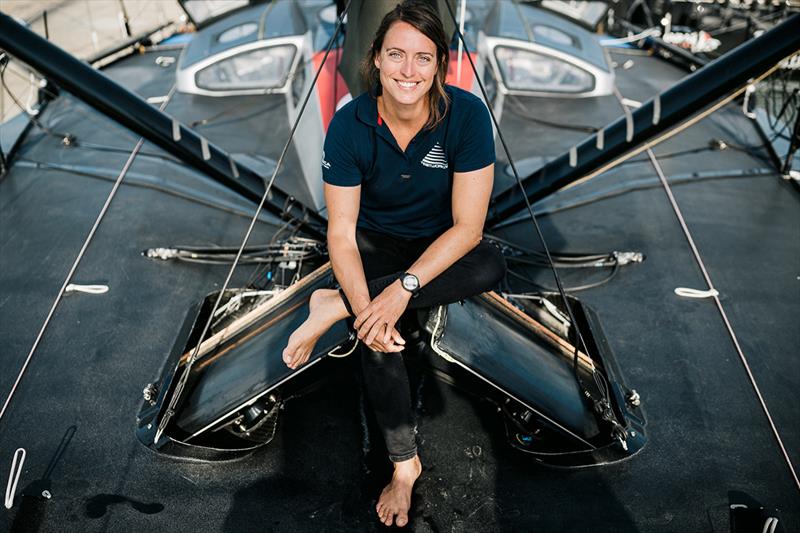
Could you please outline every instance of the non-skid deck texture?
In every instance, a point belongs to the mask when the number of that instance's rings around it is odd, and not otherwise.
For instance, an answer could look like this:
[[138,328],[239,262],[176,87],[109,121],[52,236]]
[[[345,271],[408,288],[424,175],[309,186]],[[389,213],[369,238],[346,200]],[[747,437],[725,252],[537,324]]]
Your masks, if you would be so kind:
[[[237,245],[247,226],[246,218],[149,188],[123,185],[76,274],[75,282],[109,284],[106,295],[69,294],[62,302],[0,427],[0,462],[3,482],[15,448],[27,449],[19,491],[44,476],[52,459],[49,501],[18,497],[12,510],[0,513],[0,531],[380,531],[372,509],[388,472],[375,439],[366,439],[354,360],[344,360],[318,390],[286,404],[275,439],[268,447],[237,463],[192,464],[154,454],[135,440],[134,429],[143,385],[156,379],[189,307],[224,281],[225,267],[155,262],[139,255],[144,248],[174,244]],[[579,294],[599,315],[628,385],[640,391],[647,416],[649,444],[637,457],[617,465],[574,471],[546,470],[505,445],[502,426],[493,408],[425,375],[419,388],[419,436],[424,472],[415,492],[410,529],[417,531],[568,531],[617,532],[728,531],[728,491],[741,490],[768,507],[779,508],[786,531],[800,530],[800,499],[713,301],[680,299],[672,292],[675,287],[707,288],[650,163],[636,161],[538,205],[561,210],[541,218],[548,243],[556,251],[640,250],[648,257],[643,264],[624,267],[610,284]],[[795,392],[800,382],[798,315],[800,311],[800,194],[775,175],[702,179],[675,185],[675,194],[794,463],[800,462],[800,414]],[[8,391],[79,248],[112,184],[61,170],[34,169],[29,164],[15,167],[0,183],[0,391]],[[714,137],[742,147],[761,143],[749,123],[730,108],[654,149],[663,155],[704,146]],[[75,103],[58,101],[41,118],[95,143],[131,148],[137,138]],[[35,129],[20,153],[24,160],[98,167],[115,176],[124,163],[126,154],[65,147]],[[766,168],[762,153],[705,151],[662,159],[668,178],[699,172]],[[162,180],[220,198],[244,212],[249,207],[189,170],[153,157],[140,157],[131,169],[140,184]],[[632,68],[617,71],[622,95],[642,101],[683,75],[658,59],[636,56]],[[579,138],[526,125],[506,108],[503,122],[530,133],[538,147],[515,134],[511,153],[518,158],[554,155]],[[527,247],[537,247],[529,220],[496,231]],[[562,117],[564,102],[531,101],[531,113]],[[621,113],[617,103],[611,100],[586,121],[597,126]],[[131,86],[146,97],[165,93],[163,79]],[[276,227],[259,223],[253,242],[270,240]],[[578,198],[602,198],[611,189],[617,194],[569,209]],[[53,458],[64,436],[72,435],[59,458]],[[587,280],[574,274],[564,277],[568,285]],[[242,283],[251,272],[242,269],[233,279]],[[645,187],[623,193],[628,181]],[[528,272],[546,283],[546,274]]]

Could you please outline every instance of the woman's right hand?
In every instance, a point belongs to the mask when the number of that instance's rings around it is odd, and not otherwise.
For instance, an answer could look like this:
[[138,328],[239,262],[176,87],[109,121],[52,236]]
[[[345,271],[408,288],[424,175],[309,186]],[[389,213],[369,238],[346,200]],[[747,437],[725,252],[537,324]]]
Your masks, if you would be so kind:
[[383,334],[377,335],[374,341],[370,344],[364,344],[370,349],[378,352],[387,353],[396,353],[402,351],[405,347],[405,341],[395,327],[393,328],[387,343],[382,342],[384,336]]

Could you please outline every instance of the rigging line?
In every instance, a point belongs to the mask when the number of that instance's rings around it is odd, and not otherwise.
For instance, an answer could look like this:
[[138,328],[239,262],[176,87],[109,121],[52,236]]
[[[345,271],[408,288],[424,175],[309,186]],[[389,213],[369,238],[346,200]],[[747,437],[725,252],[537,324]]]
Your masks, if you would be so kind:
[[0,83],[7,93],[13,102],[23,113],[27,115],[30,121],[32,122],[43,131],[49,135],[61,138],[65,138],[69,135],[59,133],[52,130],[46,126],[21,103],[7,85],[5,79],[5,74],[6,68],[9,63],[5,63],[7,64],[0,66]]
[[[144,143],[144,138],[140,137],[123,167],[94,223],[81,248],[53,303],[47,316],[10,391],[0,412],[0,421],[7,409],[38,346],[51,319],[83,257],[123,180]],[[160,109],[162,112],[175,92],[177,86],[173,85],[164,101],[161,105]]]
[[305,109],[332,48],[337,39],[352,0],[348,0],[347,4],[338,19],[335,31],[328,44],[325,54],[306,94],[275,168],[237,253],[236,257],[219,292],[208,319],[199,337],[192,355],[184,366],[182,374],[173,392],[166,410],[158,424],[153,443],[157,443],[173,414],[187,381],[193,365],[198,356],[201,345],[205,338],[211,325],[222,298],[229,284],[235,269],[246,246],[259,215],[274,183],[277,174],[282,164]]
[[453,10],[448,0],[445,4],[456,27],[456,31],[461,42],[463,42],[467,57],[480,87],[482,94],[504,150],[507,156],[527,209],[552,270],[557,287],[571,321],[574,326],[577,339],[573,362],[573,369],[576,380],[583,394],[590,394],[578,372],[578,353],[582,346],[584,353],[590,353],[585,342],[555,266],[540,227],[534,213],[529,199],[525,191],[505,140],[496,117],[489,103],[490,101],[477,70],[464,37],[458,27]]
[[[713,298],[747,374],[753,388],[757,396],[762,409],[766,416],[774,436],[793,477],[796,486],[800,491],[800,481],[772,418],[769,410],[752,373],[749,365],[718,296],[714,293]],[[716,291],[693,239],[665,176],[653,152],[648,147],[647,152],[663,186],[673,210],[677,218],[710,291]]]
[[[615,167],[650,148],[654,147],[693,125],[721,108],[735,99],[746,91],[748,85],[758,83],[778,69],[780,62],[769,70],[745,84],[739,89],[735,91],[715,104],[700,112],[668,130],[661,135],[655,138],[645,142],[626,153],[590,172],[581,178],[570,183],[559,189],[559,191],[566,190],[581,184]],[[795,54],[791,54],[788,58]]]
[[[49,84],[42,87],[37,87],[37,89],[53,99],[61,97],[69,101],[76,101],[75,97],[67,93],[58,93],[51,90]],[[69,114],[80,114],[89,119],[93,119],[97,116],[90,112],[88,107],[78,106],[69,110]],[[30,82],[27,77],[13,69],[9,69],[8,72],[16,76],[23,81]],[[65,137],[69,134],[59,134],[41,126],[40,127],[49,134],[61,137]],[[17,103],[18,107],[31,118],[36,118],[26,108]],[[2,80],[4,88],[9,92],[9,96],[13,96],[5,81],[4,77],[0,76],[0,80]],[[14,62],[9,61],[6,66],[22,62],[18,60]],[[26,72],[34,74],[38,76],[33,70],[26,70]],[[1,69],[0,73],[5,74],[5,69]],[[21,64],[30,69],[25,62]],[[47,78],[41,78],[43,81]]]

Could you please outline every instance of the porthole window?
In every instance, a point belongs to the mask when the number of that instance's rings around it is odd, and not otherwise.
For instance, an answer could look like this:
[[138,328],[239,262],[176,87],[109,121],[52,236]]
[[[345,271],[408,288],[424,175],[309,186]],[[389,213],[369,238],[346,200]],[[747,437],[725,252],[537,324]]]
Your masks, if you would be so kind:
[[197,87],[205,90],[220,91],[279,88],[285,85],[294,57],[296,49],[293,45],[280,45],[246,52],[221,60],[197,72],[195,78]]
[[495,56],[505,85],[509,90],[539,92],[568,93],[582,93],[592,91],[595,85],[594,75],[572,64],[554,57],[519,48],[498,46],[495,50]]

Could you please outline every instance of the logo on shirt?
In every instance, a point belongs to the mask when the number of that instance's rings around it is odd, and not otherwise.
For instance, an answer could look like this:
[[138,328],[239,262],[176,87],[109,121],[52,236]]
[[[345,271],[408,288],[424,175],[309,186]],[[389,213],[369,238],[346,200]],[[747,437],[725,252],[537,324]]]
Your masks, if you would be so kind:
[[331,164],[325,159],[325,153],[323,149],[321,163],[322,167],[326,169],[330,169],[331,168]]
[[421,160],[421,164],[426,167],[431,168],[448,169],[448,163],[444,151],[438,142],[431,148],[431,149],[425,157]]

